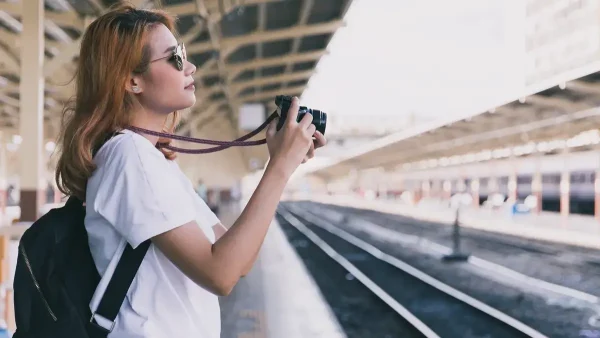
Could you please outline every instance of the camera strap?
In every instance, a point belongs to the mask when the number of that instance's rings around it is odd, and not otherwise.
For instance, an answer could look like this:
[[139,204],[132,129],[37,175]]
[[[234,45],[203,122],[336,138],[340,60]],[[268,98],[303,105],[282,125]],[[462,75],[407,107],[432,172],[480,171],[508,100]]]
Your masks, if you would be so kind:
[[267,118],[263,124],[253,131],[243,136],[232,141],[225,141],[209,140],[184,136],[167,133],[163,133],[133,126],[126,127],[135,132],[137,132],[169,139],[177,140],[201,144],[216,145],[215,147],[200,149],[188,149],[176,147],[166,143],[159,143],[156,145],[160,148],[164,148],[175,152],[191,154],[202,154],[216,152],[235,146],[252,146],[266,144],[266,139],[262,139],[253,141],[245,141],[248,139],[256,135],[270,124],[275,118],[279,117],[278,113],[276,111]]

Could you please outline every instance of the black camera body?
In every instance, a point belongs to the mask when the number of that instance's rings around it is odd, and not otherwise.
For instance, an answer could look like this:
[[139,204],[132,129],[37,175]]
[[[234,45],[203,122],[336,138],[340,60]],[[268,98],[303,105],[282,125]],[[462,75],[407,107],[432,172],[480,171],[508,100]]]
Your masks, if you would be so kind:
[[[300,106],[298,111],[297,122],[299,122],[307,112],[313,116],[312,123],[321,134],[325,136],[325,132],[327,120],[327,114],[324,112],[319,110],[308,108],[304,106]],[[290,96],[279,95],[275,97],[275,102],[277,106],[277,110],[280,117],[277,126],[277,131],[281,128],[287,118],[287,114],[292,102],[292,97]]]

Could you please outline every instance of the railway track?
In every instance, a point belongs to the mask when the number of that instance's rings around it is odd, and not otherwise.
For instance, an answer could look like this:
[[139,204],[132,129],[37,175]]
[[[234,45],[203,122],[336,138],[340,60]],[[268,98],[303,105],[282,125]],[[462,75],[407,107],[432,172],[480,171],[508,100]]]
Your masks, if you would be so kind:
[[[553,243],[544,243],[533,240],[523,239],[512,236],[488,233],[474,229],[461,228],[461,245],[466,251],[474,254],[469,262],[479,268],[493,272],[522,285],[529,285],[531,288],[545,290],[551,293],[571,298],[598,307],[600,302],[597,292],[597,280],[593,279],[600,266],[600,257],[597,250],[575,247]],[[371,222],[382,228],[388,229],[399,235],[407,237],[419,237],[424,242],[433,242],[440,251],[452,247],[451,228],[445,225],[428,222],[420,222],[399,216],[380,213],[374,211],[329,205],[320,205],[319,210],[334,212],[356,220]],[[330,219],[331,214],[323,217]],[[537,269],[542,265],[545,269]],[[519,264],[518,259],[524,262]],[[309,208],[314,209],[314,204]]]
[[[416,329],[421,337],[458,337],[462,338],[479,337],[546,337],[545,335],[513,318],[447,285],[403,262],[382,252],[373,246],[332,225],[323,219],[297,209],[280,206],[278,213],[281,219],[299,231],[351,274],[389,306],[390,310],[395,312]],[[378,332],[372,332],[372,336],[378,336]]]

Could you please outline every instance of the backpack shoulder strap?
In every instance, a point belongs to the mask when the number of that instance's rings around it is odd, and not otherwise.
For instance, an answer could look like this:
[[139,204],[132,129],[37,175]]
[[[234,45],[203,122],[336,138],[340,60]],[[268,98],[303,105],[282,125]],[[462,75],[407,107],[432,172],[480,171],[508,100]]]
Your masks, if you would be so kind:
[[[141,244],[134,250],[129,243],[127,244],[120,258],[113,275],[104,293],[96,311],[92,315],[90,319],[91,326],[101,330],[106,335],[111,332],[114,327],[115,320],[131,284],[137,272],[150,245],[150,239]],[[106,325],[107,320],[110,324]]]
[[[127,244],[122,254],[97,308],[95,312],[91,314],[90,323],[92,328],[101,333],[103,337],[107,337],[114,327],[116,318],[128,291],[152,241],[148,240],[141,244],[135,249],[129,244]],[[92,151],[93,157],[105,143],[113,137],[123,133],[117,132],[108,133]]]

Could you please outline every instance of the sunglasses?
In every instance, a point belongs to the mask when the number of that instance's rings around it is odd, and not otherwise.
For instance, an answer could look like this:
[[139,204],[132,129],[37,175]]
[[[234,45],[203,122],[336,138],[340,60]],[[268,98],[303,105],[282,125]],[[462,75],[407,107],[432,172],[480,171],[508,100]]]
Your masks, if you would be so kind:
[[183,60],[187,60],[187,56],[185,48],[184,43],[181,43],[177,45],[177,46],[171,55],[170,55],[156,59],[150,61],[150,63],[161,60],[165,59],[169,59],[167,61],[173,64],[177,70],[182,71],[183,69]]

